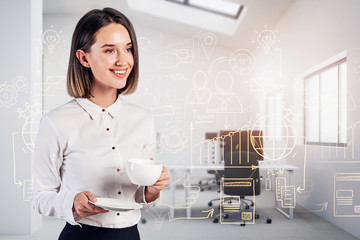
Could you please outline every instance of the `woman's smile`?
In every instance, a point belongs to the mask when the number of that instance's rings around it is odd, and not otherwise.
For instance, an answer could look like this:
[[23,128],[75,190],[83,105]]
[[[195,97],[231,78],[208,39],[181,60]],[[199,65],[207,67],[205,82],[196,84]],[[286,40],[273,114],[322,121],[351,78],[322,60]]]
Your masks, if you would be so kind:
[[114,75],[120,78],[124,78],[126,75],[127,69],[113,69],[109,70],[113,73],[114,73]]

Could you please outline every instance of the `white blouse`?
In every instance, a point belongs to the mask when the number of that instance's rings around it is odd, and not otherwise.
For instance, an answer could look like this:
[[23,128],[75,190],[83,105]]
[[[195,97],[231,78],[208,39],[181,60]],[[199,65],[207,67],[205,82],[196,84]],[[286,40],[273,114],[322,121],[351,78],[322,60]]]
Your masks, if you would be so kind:
[[141,215],[140,210],[133,210],[119,213],[113,211],[84,218],[80,217],[77,213],[72,211],[74,198],[77,193],[84,191],[89,191],[96,197],[115,198],[134,201],[142,204],[144,208],[154,205],[155,202],[149,203],[145,201],[144,187],[132,184],[129,179],[126,172],[126,163],[129,158],[149,158],[154,156],[156,143],[156,135],[153,116],[150,112],[135,105],[127,103],[119,96],[115,103],[104,109],[86,99],[74,99],[43,116],[37,137],[33,164],[34,184],[34,193],[32,199],[32,205],[35,210],[42,214],[64,219],[72,225],[80,223],[95,226],[114,228],[122,228],[135,225],[140,219]]

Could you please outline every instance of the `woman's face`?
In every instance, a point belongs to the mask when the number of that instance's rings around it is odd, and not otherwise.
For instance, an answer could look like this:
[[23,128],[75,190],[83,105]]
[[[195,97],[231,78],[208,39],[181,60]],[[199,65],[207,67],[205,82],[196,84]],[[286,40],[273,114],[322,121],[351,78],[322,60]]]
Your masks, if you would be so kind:
[[95,43],[90,47],[90,52],[86,53],[86,59],[90,68],[91,68],[93,76],[92,89],[97,88],[97,90],[103,91],[121,89],[125,87],[127,79],[132,70],[134,64],[134,60],[132,52],[132,43],[128,32],[124,26],[120,24],[112,23],[99,29],[95,36]]

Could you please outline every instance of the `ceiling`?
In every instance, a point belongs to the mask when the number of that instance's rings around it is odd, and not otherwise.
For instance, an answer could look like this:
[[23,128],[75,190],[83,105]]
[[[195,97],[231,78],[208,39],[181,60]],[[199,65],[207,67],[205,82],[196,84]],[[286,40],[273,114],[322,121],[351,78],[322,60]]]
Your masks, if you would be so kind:
[[162,0],[80,0],[76,1],[72,0],[44,0],[43,4],[44,10],[44,14],[56,14],[79,15],[79,17],[88,11],[95,8],[103,8],[109,6],[119,10],[131,19],[135,26],[141,24],[158,30],[186,36],[192,36],[196,34],[200,31],[206,31],[216,33],[218,44],[233,49],[242,48],[251,49],[256,46],[255,42],[257,36],[256,32],[260,32],[265,29],[271,29],[284,14],[286,11],[296,0],[222,0],[241,4],[245,6],[245,13],[238,21],[221,16],[209,13],[205,13],[201,10],[189,8]]

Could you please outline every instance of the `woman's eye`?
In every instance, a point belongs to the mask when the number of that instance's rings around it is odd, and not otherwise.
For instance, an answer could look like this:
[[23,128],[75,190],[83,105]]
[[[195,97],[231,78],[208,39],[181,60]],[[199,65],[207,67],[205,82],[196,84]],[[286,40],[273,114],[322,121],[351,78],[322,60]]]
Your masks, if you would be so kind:
[[128,48],[124,51],[128,52],[132,52],[133,48],[132,50],[132,46],[131,48]]
[[109,49],[104,52],[108,53],[111,53],[116,52],[112,49]]

